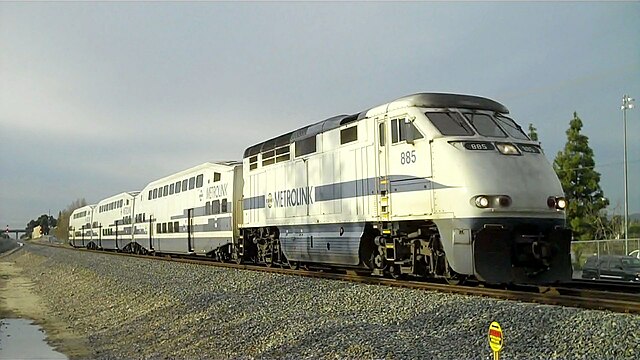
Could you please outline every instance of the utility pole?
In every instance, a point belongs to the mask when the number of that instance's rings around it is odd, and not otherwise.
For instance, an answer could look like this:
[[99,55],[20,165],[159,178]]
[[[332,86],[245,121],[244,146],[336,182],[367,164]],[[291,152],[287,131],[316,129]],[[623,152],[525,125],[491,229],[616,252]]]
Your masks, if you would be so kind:
[[624,158],[624,225],[625,247],[625,255],[629,253],[628,250],[628,195],[627,154],[627,149],[626,142],[627,136],[626,132],[627,126],[627,117],[626,115],[627,109],[631,109],[635,106],[633,103],[634,99],[625,94],[623,98],[621,109],[623,112],[623,136]]

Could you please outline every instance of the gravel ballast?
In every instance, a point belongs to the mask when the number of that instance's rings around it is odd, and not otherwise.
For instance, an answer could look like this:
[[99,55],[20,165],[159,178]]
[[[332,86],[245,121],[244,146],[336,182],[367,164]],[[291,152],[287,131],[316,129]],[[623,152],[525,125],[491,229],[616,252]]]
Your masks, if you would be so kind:
[[501,359],[640,359],[640,316],[448,294],[274,274],[115,256],[28,245],[25,249],[0,260],[13,262],[34,285],[33,289],[53,316],[64,321],[90,344],[92,358],[171,358],[314,359],[319,358],[342,359],[426,359],[492,359],[487,337],[489,323],[497,320],[502,326],[505,342]]

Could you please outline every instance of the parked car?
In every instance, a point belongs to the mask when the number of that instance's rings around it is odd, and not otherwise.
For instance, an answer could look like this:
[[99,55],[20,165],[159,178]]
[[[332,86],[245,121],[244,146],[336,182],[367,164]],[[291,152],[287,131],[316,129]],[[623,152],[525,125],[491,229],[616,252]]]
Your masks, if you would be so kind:
[[584,279],[596,279],[624,281],[640,282],[640,259],[631,256],[611,255],[605,255],[599,256],[595,255],[588,258],[583,268],[582,277]]

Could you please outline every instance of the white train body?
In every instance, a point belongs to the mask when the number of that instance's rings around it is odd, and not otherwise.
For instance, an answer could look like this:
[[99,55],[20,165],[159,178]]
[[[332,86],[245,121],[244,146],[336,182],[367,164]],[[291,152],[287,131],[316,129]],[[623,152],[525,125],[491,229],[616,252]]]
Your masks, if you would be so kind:
[[69,242],[72,247],[86,247],[93,242],[93,239],[99,234],[92,228],[93,218],[93,211],[96,205],[86,205],[73,211],[69,218]]
[[98,235],[94,240],[91,247],[109,250],[122,250],[127,248],[133,240],[132,222],[135,206],[135,199],[139,192],[135,191],[118,194],[102,200],[97,204],[94,210],[93,227],[96,231]]
[[[563,202],[563,192],[555,173],[536,142],[530,140],[507,115],[508,110],[498,102],[478,97],[447,94],[415,94],[351,116],[338,116],[248,148],[243,158],[244,180],[244,238],[238,247],[243,256],[263,258],[267,263],[280,250],[288,261],[319,263],[370,268],[379,273],[390,272],[395,275],[472,276],[489,282],[534,281],[557,281],[570,277],[569,250],[570,234],[564,227],[564,211],[555,206],[557,201]],[[259,244],[250,251],[250,243]]]
[[231,253],[230,248],[234,234],[238,235],[237,224],[233,219],[241,219],[242,214],[236,215],[238,203],[240,204],[242,176],[240,163],[233,162],[205,163],[149,183],[136,198],[136,206],[134,220],[135,225],[134,238],[137,247],[147,251],[218,256]]
[[151,182],[139,194],[125,193],[100,201],[96,210],[86,206],[69,223],[74,246],[93,246],[126,251],[207,255],[217,259],[297,266],[304,264],[356,269],[378,275],[443,278],[453,282],[469,277],[492,283],[547,283],[571,279],[571,269],[569,252],[571,233],[565,227],[564,201],[561,185],[538,143],[529,139],[515,122],[507,117],[508,109],[491,99],[465,95],[426,93],[407,96],[353,115],[340,115],[246,148],[242,162],[206,163]]

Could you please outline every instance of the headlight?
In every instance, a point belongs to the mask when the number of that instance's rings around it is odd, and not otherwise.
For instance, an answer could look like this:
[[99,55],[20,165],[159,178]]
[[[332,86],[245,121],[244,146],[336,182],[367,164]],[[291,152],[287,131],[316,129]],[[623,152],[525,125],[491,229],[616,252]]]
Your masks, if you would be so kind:
[[510,197],[506,195],[478,195],[470,199],[471,203],[475,205],[476,207],[481,208],[492,208],[507,207],[511,205],[512,201]]
[[497,201],[500,207],[506,207],[510,206],[512,201],[510,197],[505,195],[502,195],[497,197]]
[[476,196],[475,202],[476,206],[480,208],[485,208],[489,206],[489,200],[487,197],[483,196],[478,196],[477,198]]
[[517,148],[517,147],[510,143],[496,143],[495,145],[500,152],[505,155],[521,155],[520,151]]
[[558,198],[557,201],[556,207],[561,210],[564,210],[566,207],[567,203],[565,199],[563,198]]
[[567,200],[563,197],[556,197],[552,196],[547,199],[547,204],[549,208],[554,208],[558,210],[563,210],[566,208],[567,204]]

